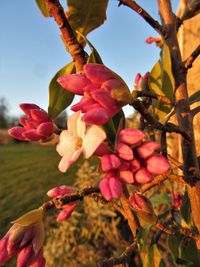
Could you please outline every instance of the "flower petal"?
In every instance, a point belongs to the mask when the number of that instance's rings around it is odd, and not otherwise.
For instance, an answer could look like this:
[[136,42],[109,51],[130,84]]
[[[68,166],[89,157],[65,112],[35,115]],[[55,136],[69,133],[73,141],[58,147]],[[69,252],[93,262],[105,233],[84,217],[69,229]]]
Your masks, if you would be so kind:
[[91,83],[86,77],[84,74],[70,74],[72,75],[62,76],[57,79],[57,82],[65,89],[76,94],[81,95],[85,92],[84,91],[83,88],[89,84]]
[[82,120],[89,124],[102,125],[104,124],[112,117],[110,113],[109,115],[109,112],[103,108],[94,108],[85,113],[82,119],[84,119]]
[[93,82],[91,83],[100,84],[108,80],[115,78],[115,76],[113,72],[109,69],[104,66],[105,65],[99,64],[88,64],[84,65],[84,72],[87,78]]
[[99,146],[106,138],[106,135],[104,131],[99,127],[95,125],[93,125],[87,130],[84,140],[83,138],[83,143],[82,148],[83,146],[83,152],[84,156],[86,159],[90,157]]
[[64,155],[61,160],[58,167],[61,172],[66,172],[71,165],[76,161],[82,152],[82,149],[78,149],[80,150],[76,150],[76,151],[71,153],[71,154]]
[[63,130],[65,131],[62,131],[59,137],[59,142],[57,146],[56,147],[56,151],[61,155],[59,156],[70,155],[71,158],[71,156],[75,151],[76,150],[76,146],[77,138],[71,135],[68,130]]

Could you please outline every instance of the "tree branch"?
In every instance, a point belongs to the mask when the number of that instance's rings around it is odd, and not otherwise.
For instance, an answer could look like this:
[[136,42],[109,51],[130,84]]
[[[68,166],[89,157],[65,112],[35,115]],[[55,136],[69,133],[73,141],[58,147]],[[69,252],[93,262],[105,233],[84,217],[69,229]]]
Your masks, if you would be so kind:
[[172,106],[176,103],[175,102],[170,100],[170,99],[165,96],[158,95],[152,92],[148,91],[134,91],[134,94],[136,94],[136,97],[147,97],[155,99],[162,103]]
[[119,1],[119,5],[123,5],[127,6],[133,10],[138,14],[151,26],[160,34],[164,34],[162,26],[160,25],[158,21],[154,20],[145,10],[134,1],[132,0],[117,0]]
[[195,60],[200,54],[200,46],[199,44],[189,57],[185,60],[184,65],[185,69],[187,70],[192,67],[192,65]]
[[78,42],[65,14],[64,10],[59,1],[60,0],[45,0],[46,3],[49,9],[50,13],[54,18],[62,34],[62,38],[66,47],[67,48],[75,63],[77,73],[82,72],[84,64],[86,63],[86,54],[79,42]]
[[160,183],[164,181],[168,178],[167,175],[160,175],[158,176],[157,176],[149,183],[142,185],[141,189],[140,190],[141,193],[144,193],[154,187],[158,185],[160,185]]
[[200,111],[200,106],[199,106],[195,107],[195,108],[191,110],[191,115],[193,119],[194,117],[194,116],[198,114]]
[[126,264],[129,260],[130,256],[132,255],[133,251],[137,251],[137,247],[134,243],[130,245],[121,255],[122,256],[117,257],[113,257],[111,258],[98,263],[97,266],[98,267],[110,267],[115,266],[121,264]]
[[182,135],[183,136],[185,140],[190,141],[191,139],[187,132],[188,131],[183,131],[178,127],[175,125],[171,123],[168,123],[164,125],[158,121],[152,116],[141,102],[141,101],[135,98],[133,98],[133,100],[131,104],[129,104],[135,108],[146,120],[148,122],[156,129],[168,132],[170,133],[175,132]]

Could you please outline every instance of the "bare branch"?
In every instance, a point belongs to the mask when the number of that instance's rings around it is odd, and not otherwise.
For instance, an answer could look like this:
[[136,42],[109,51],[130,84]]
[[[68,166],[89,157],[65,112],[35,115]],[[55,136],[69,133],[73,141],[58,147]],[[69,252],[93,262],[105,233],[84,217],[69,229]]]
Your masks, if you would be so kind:
[[164,181],[168,178],[167,175],[158,175],[160,176],[156,176],[152,181],[152,182],[145,184],[142,186],[140,192],[143,193],[144,193],[154,187],[158,185],[160,185],[160,183]]
[[77,73],[78,72],[82,72],[84,64],[86,63],[86,54],[79,42],[78,42],[65,14],[64,10],[59,1],[60,0],[45,0],[46,3],[49,9],[51,14],[54,18],[62,34],[62,38],[64,42],[66,47],[71,55],[75,63]]
[[190,141],[191,139],[187,132],[183,131],[178,127],[175,125],[171,123],[168,123],[164,125],[158,121],[152,116],[141,102],[141,101],[135,98],[133,98],[133,100],[131,104],[130,105],[134,107],[146,120],[148,122],[156,129],[168,132],[170,133],[175,132],[182,135],[183,136],[185,140]]
[[194,116],[198,114],[200,111],[200,106],[199,106],[195,107],[195,108],[191,110],[191,115],[193,119],[194,117]]
[[158,95],[154,93],[149,91],[150,92],[144,91],[137,91],[133,92],[136,94],[136,97],[147,97],[155,99],[161,102],[162,103],[172,106],[173,106],[175,102],[170,100],[170,99],[165,96]]
[[138,14],[151,26],[160,34],[163,34],[163,29],[161,25],[160,25],[158,21],[154,20],[143,8],[134,1],[132,0],[117,0],[119,1],[119,5],[123,5],[127,6],[133,10]]
[[199,44],[189,57],[185,60],[184,65],[185,69],[187,70],[192,67],[192,65],[195,60],[200,54],[200,46]]
[[126,264],[128,261],[133,252],[133,251],[137,251],[137,245],[133,243],[133,244],[130,245],[121,255],[121,256],[113,258],[115,257],[113,257],[111,258],[98,263],[97,266],[100,267],[110,267],[115,266],[119,264]]

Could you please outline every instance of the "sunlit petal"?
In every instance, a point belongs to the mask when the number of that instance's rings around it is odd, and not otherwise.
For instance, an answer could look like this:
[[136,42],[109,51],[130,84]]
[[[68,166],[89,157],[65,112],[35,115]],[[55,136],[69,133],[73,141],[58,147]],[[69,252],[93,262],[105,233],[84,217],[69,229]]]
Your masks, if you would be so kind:
[[62,131],[59,138],[59,142],[57,146],[56,147],[56,151],[62,156],[68,155],[72,155],[76,149],[76,146],[77,138],[71,135],[68,130],[63,130],[65,131]]

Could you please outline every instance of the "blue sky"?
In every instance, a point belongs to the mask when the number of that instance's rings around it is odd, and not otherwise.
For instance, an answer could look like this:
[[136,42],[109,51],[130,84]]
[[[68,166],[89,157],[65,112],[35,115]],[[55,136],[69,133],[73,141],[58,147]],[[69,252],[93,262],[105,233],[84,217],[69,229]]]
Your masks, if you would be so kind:
[[[51,79],[58,70],[72,60],[66,51],[60,38],[60,34],[54,21],[53,18],[44,18],[41,14],[33,0],[22,0],[18,1],[10,0],[0,0],[0,30],[1,34],[0,49],[0,97],[4,96],[7,100],[9,104],[9,114],[18,116],[21,112],[17,105],[20,103],[35,103],[45,109],[48,107],[48,86]],[[88,35],[88,38],[100,53],[105,65],[117,72],[127,83],[132,90],[135,74],[139,72],[143,74],[151,69],[159,56],[159,50],[153,45],[149,45],[145,44],[145,39],[149,36],[153,36],[158,35],[146,22],[130,9],[124,6],[118,7],[118,1],[114,0],[110,0],[107,12],[107,20],[102,26]],[[156,0],[138,0],[137,2],[142,6],[155,18],[159,21]],[[179,0],[173,0],[174,11],[176,10]],[[132,112],[131,107],[127,110],[127,114]],[[65,5],[66,1],[60,1]]]

